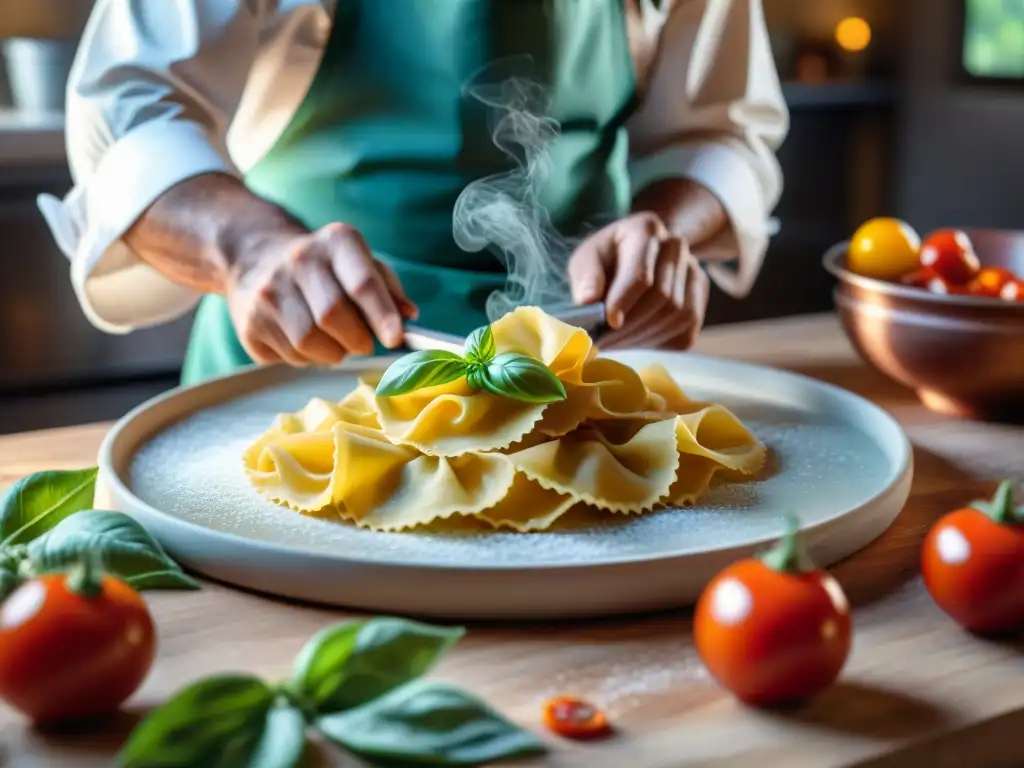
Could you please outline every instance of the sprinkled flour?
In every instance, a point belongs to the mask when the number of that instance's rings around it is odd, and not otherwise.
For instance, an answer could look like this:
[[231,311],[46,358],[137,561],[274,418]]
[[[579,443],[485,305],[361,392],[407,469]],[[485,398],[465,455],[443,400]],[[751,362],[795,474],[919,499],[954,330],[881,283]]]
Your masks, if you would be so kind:
[[719,479],[693,508],[666,510],[631,518],[617,517],[581,529],[529,534],[498,532],[465,534],[381,533],[303,516],[263,500],[249,484],[242,468],[241,453],[282,411],[298,411],[312,396],[340,399],[355,385],[350,375],[339,374],[303,377],[195,414],[161,432],[138,451],[131,466],[130,485],[137,496],[159,510],[206,527],[256,539],[362,559],[460,565],[493,564],[591,563],[607,559],[684,553],[714,547],[738,545],[779,534],[782,513],[797,511],[805,525],[825,520],[864,502],[888,481],[891,471],[881,448],[865,434],[851,425],[802,412],[793,406],[720,395],[721,389],[711,392],[685,387],[691,396],[718,400],[735,412],[768,446],[771,454],[765,472],[757,480],[731,485]]

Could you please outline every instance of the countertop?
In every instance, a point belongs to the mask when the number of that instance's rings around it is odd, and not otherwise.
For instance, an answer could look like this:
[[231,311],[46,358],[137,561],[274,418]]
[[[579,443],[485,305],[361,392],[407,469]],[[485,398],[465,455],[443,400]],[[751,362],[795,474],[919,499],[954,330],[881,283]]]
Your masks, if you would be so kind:
[[[589,697],[606,709],[620,731],[606,742],[579,747],[552,739],[553,751],[542,765],[672,767],[688,765],[887,766],[1024,765],[1024,686],[1024,645],[983,641],[958,630],[930,601],[918,576],[919,545],[928,526],[942,513],[993,490],[999,478],[1024,475],[1024,428],[952,420],[926,411],[909,393],[865,366],[855,355],[831,314],[711,328],[702,336],[699,351],[790,369],[841,385],[883,406],[903,424],[915,445],[916,474],[910,500],[894,525],[878,540],[834,569],[854,607],[854,648],[842,681],[806,707],[774,714],[743,709],[706,677],[692,647],[688,612],[554,626],[473,627],[433,674],[478,692],[515,720],[540,732],[539,709],[544,697],[567,691]],[[275,678],[284,676],[297,650],[316,630],[343,617],[340,612],[285,603],[207,583],[200,593],[147,593],[160,628],[160,652],[152,674],[121,715],[108,724],[71,733],[45,734],[28,729],[11,711],[0,708],[0,743],[10,766],[106,766],[136,718],[186,682],[215,672],[244,670]],[[95,425],[0,437],[0,485],[36,470],[90,466],[107,426]]]

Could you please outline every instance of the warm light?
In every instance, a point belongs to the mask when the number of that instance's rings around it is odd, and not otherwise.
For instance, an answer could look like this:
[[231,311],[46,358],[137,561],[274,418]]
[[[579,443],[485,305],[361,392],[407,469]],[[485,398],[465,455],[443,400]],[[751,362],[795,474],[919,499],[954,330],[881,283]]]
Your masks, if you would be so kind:
[[839,46],[849,52],[859,52],[867,48],[870,43],[872,34],[870,26],[864,19],[857,17],[848,17],[839,22],[835,29],[835,39]]

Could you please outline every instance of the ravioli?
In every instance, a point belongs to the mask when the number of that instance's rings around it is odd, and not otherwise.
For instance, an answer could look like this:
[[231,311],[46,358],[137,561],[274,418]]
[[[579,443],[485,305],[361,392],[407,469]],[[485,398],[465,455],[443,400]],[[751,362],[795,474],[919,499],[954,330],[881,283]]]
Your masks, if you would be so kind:
[[546,530],[567,513],[636,515],[693,502],[706,492],[716,472],[725,471],[734,481],[756,474],[764,464],[767,449],[735,415],[719,404],[691,400],[661,365],[638,371],[601,355],[587,333],[557,320],[535,307],[521,307],[491,325],[497,353],[521,353],[542,362],[564,385],[565,400],[535,405],[470,387],[465,379],[385,398],[374,392],[379,376],[365,378],[353,392],[337,403],[315,398],[296,414],[282,414],[243,454],[243,466],[252,485],[263,497],[296,512],[379,531],[493,529],[537,532]]

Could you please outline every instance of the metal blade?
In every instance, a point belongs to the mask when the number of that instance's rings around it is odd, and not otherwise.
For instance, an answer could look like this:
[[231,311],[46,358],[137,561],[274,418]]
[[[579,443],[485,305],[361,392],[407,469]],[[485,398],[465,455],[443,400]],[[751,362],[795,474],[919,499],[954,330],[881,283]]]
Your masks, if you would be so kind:
[[427,329],[411,324],[406,324],[404,332],[404,340],[405,346],[414,351],[431,350],[442,350],[462,354],[466,338]]

